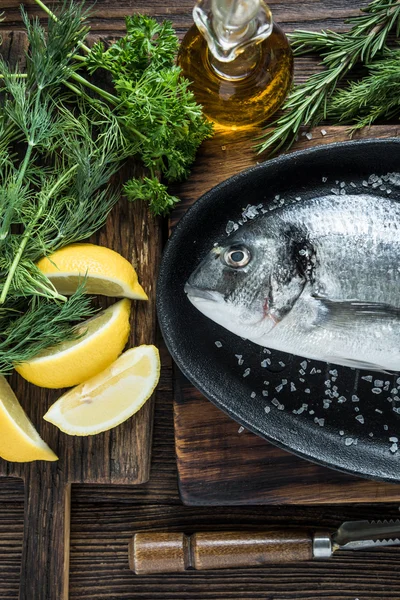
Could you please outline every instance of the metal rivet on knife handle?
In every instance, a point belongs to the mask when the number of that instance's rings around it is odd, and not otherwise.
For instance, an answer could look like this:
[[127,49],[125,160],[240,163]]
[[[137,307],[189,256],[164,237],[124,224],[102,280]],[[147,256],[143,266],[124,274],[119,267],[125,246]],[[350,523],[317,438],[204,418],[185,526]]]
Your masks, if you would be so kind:
[[130,567],[137,575],[144,574],[174,572],[180,572],[190,568],[201,570],[245,567],[308,560],[313,559],[313,541],[310,533],[299,530],[271,530],[258,532],[254,531],[224,532],[202,532],[187,536],[181,533],[144,532],[135,534],[131,542],[129,550],[130,556]]
[[320,559],[330,558],[333,553],[331,536],[328,532],[316,531],[313,537],[313,558]]

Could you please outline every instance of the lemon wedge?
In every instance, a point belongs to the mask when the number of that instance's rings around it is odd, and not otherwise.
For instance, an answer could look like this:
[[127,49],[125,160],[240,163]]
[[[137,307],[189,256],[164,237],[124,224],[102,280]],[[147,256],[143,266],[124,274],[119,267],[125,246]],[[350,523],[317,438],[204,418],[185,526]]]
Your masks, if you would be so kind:
[[40,260],[37,264],[38,268],[47,276],[60,294],[71,295],[76,291],[82,278],[86,276],[86,292],[90,294],[101,295],[112,297],[123,297],[131,299],[147,300],[148,298],[138,281],[137,273],[129,261],[116,252],[108,248],[87,243],[69,245]]
[[28,362],[22,363],[15,367],[20,375],[37,386],[51,388],[57,388],[70,387],[83,382],[104,370],[120,355],[127,342],[130,330],[129,318],[130,312],[130,301],[125,298],[78,326],[78,332],[83,333],[82,337],[46,349],[33,359]]
[[41,438],[21,407],[13,391],[4,377],[0,375],[0,457],[6,460],[16,462],[30,462],[38,460],[51,461],[59,460],[57,456]]
[[160,372],[160,361],[157,347],[150,345],[143,345],[128,350],[103,372],[64,394],[45,414],[44,419],[58,427],[62,431],[70,435],[81,436],[94,435],[110,429],[122,423],[138,411],[152,394],[159,380]]

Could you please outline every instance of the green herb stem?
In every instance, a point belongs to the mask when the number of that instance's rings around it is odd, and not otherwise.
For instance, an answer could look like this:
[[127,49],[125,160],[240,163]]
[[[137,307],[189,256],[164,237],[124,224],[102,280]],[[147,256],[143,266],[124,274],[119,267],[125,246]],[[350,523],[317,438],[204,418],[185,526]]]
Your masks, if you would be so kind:
[[257,146],[260,153],[273,145],[275,150],[283,146],[289,148],[295,140],[301,126],[315,126],[326,117],[329,103],[339,82],[358,62],[369,63],[374,56],[384,48],[389,33],[394,27],[398,36],[400,28],[400,0],[373,0],[360,15],[347,20],[353,25],[349,32],[341,33],[328,30],[320,32],[296,31],[289,35],[295,54],[303,54],[311,52],[319,52],[322,57],[322,64],[327,69],[313,75],[304,83],[295,87],[282,107],[284,114],[271,124],[274,129],[263,136],[264,141]]
[[26,229],[24,233],[16,254],[15,255],[6,279],[0,296],[0,305],[4,304],[13,278],[26,246],[34,228],[41,217],[47,203],[54,193],[63,185],[65,181],[69,179],[72,173],[80,166],[76,164],[66,171],[51,188],[44,198],[42,198],[34,219],[32,219],[29,225]]
[[[58,22],[57,16],[40,0],[35,0],[36,4],[55,22]],[[79,45],[85,52],[90,53],[90,48],[83,43],[81,42]]]
[[119,99],[113,95],[93,84],[83,77],[77,73],[72,73],[71,78],[77,82],[85,86],[89,89],[95,92],[102,97],[115,106],[119,104]]

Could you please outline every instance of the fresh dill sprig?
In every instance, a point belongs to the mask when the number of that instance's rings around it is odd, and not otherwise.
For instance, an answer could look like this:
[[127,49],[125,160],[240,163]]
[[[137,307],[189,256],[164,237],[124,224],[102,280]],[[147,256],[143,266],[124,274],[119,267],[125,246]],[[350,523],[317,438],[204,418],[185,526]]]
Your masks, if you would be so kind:
[[[68,244],[88,238],[102,226],[119,197],[118,189],[112,189],[109,182],[128,156],[140,157],[150,175],[142,180],[132,179],[125,188],[130,199],[147,198],[155,214],[163,214],[177,201],[159,179],[174,180],[186,176],[199,144],[211,131],[177,67],[173,64],[178,42],[170,23],[159,25],[152,19],[139,16],[127,19],[127,36],[107,50],[98,44],[92,53],[85,43],[88,30],[83,4],[66,0],[57,17],[40,1],[36,1],[51,15],[47,33],[36,19],[31,21],[22,12],[29,43],[26,73],[18,73],[0,58],[0,373],[8,373],[13,365],[30,359],[45,348],[76,337],[77,332],[72,325],[93,314],[90,302],[81,289],[69,299],[61,295],[35,264],[39,259]],[[94,70],[101,68],[108,71],[114,83],[115,96],[76,71],[82,67]],[[80,50],[90,55],[90,60],[77,54]]]
[[82,332],[72,327],[74,323],[78,323],[84,318],[88,318],[96,311],[91,305],[91,298],[85,294],[82,285],[74,295],[64,302],[32,298],[28,305],[24,302],[14,302],[9,306],[4,304],[0,310],[0,374],[9,374],[15,365],[28,361],[36,356],[43,350],[51,346],[80,337]]
[[400,29],[400,4],[398,0],[374,0],[363,10],[361,15],[351,18],[347,22],[353,25],[350,31],[344,33],[334,32],[329,30],[320,32],[296,31],[289,35],[296,54],[318,52],[322,57],[322,65],[327,69],[313,75],[303,84],[295,86],[282,107],[284,114],[269,126],[274,128],[263,136],[264,140],[257,146],[260,152],[272,147],[276,150],[284,146],[288,148],[293,144],[301,126],[315,126],[327,116],[328,103],[339,81],[359,62],[368,64],[375,55],[384,49],[388,34],[394,29],[398,37]]
[[350,83],[349,87],[335,92],[329,105],[328,117],[342,123],[351,124],[351,134],[358,129],[371,125],[375,121],[381,118],[392,118],[400,113],[400,51],[386,50],[381,60],[376,60],[368,66],[369,74],[359,81]]
[[47,37],[37,20],[30,22],[24,16],[30,45],[27,67],[27,78],[16,77],[4,61],[0,59],[1,86],[0,135],[0,307],[6,307],[25,299],[31,310],[39,307],[31,301],[38,298],[66,301],[35,265],[37,260],[65,245],[88,238],[103,225],[111,209],[118,200],[118,193],[109,188],[109,179],[120,167],[125,158],[136,152],[136,146],[129,144],[112,112],[99,101],[88,106],[79,98],[73,98],[73,107],[66,106],[72,98],[61,98],[61,83],[75,70],[72,56],[88,31],[82,24],[82,15],[72,3],[57,20],[51,23]]

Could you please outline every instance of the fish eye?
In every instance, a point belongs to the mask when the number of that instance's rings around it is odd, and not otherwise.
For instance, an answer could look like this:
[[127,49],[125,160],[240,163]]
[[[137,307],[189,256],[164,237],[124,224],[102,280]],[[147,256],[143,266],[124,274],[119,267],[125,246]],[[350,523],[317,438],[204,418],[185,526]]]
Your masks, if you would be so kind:
[[222,256],[224,263],[228,266],[235,268],[240,268],[246,266],[250,262],[251,258],[251,254],[248,248],[244,246],[231,246],[225,250]]

